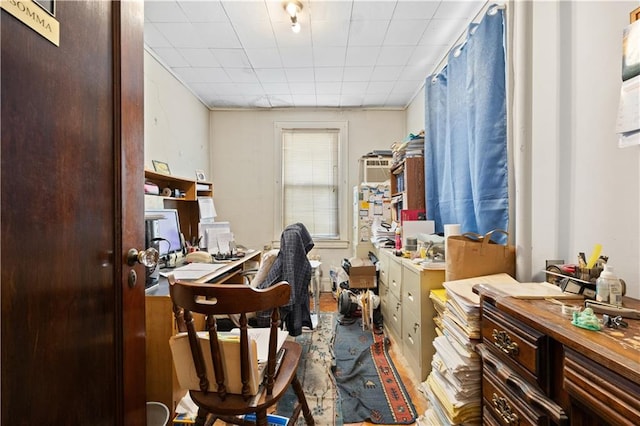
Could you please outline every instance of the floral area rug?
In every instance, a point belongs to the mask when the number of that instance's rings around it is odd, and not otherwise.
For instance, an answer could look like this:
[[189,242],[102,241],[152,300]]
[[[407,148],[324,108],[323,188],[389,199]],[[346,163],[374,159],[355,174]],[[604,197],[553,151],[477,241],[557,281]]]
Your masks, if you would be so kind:
[[[293,339],[302,345],[302,355],[297,374],[303,388],[307,402],[312,412],[316,426],[343,426],[341,403],[332,372],[332,368],[334,364],[333,343],[337,320],[337,313],[320,313],[317,325],[313,331],[305,332]],[[280,401],[275,413],[289,418],[297,399],[290,387]],[[301,412],[296,425],[305,425],[304,419]]]
[[417,417],[416,410],[388,352],[389,341],[383,334],[372,334],[372,330],[362,330],[362,319],[358,318],[355,322],[336,325],[336,330],[333,349],[335,354],[336,364],[333,370],[340,397],[344,423],[356,423],[366,421],[377,424],[413,424]]

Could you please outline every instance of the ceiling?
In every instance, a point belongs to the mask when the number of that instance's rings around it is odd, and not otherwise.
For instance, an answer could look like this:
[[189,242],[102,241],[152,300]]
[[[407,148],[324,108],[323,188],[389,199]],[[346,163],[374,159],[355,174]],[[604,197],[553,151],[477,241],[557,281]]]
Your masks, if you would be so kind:
[[280,0],[225,0],[221,1],[145,0],[144,40],[146,49],[210,109],[225,108],[287,108],[291,107],[338,108],[405,108],[420,90],[426,77],[441,66],[445,55],[485,4],[487,0],[302,0],[303,7],[298,17],[302,30],[296,34],[291,29],[291,22]]

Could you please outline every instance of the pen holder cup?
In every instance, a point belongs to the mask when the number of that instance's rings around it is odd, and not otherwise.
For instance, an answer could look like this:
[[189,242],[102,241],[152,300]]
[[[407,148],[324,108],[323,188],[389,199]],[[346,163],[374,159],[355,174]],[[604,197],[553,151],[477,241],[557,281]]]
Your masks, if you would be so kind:
[[604,268],[598,267],[589,268],[583,267],[576,267],[576,270],[574,276],[579,279],[585,281],[591,282],[595,282]]

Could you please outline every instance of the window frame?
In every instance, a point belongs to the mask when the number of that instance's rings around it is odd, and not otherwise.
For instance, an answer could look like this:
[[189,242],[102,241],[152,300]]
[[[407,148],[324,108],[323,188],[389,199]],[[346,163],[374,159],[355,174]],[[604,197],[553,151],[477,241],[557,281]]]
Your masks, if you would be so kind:
[[338,238],[325,239],[314,237],[314,248],[348,248],[349,242],[349,226],[348,222],[349,214],[349,207],[348,174],[348,157],[347,153],[348,141],[348,121],[305,121],[293,122],[283,121],[274,123],[275,170],[274,193],[273,245],[277,247],[280,241],[280,236],[286,224],[283,223],[284,203],[283,195],[284,191],[283,184],[283,130],[312,130],[325,131],[329,129],[338,130],[338,197],[337,201],[338,209]]

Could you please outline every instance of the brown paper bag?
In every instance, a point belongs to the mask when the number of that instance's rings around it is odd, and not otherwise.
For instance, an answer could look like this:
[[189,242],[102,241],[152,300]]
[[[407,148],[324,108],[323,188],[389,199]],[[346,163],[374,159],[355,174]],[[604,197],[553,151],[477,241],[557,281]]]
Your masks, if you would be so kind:
[[446,267],[445,280],[450,281],[500,273],[506,273],[515,278],[515,246],[507,244],[505,245],[499,244],[491,240],[492,235],[499,233],[509,236],[505,230],[493,230],[483,236],[475,233],[467,233],[460,235],[448,237],[446,244]]

